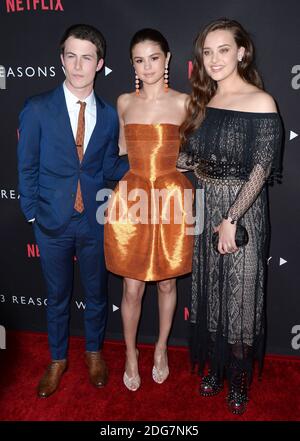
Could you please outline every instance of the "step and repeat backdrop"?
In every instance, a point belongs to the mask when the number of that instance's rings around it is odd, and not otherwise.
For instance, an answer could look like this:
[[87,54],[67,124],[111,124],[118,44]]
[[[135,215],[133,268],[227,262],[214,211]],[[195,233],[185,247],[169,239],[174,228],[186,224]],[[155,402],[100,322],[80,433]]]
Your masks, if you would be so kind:
[[[168,0],[0,0],[0,147],[1,151],[0,172],[0,233],[1,237],[0,288],[0,329],[46,331],[46,308],[47,298],[39,261],[39,253],[31,226],[25,222],[19,208],[16,157],[18,115],[26,98],[53,88],[63,82],[64,76],[59,57],[59,41],[65,29],[74,23],[88,23],[100,28],[107,41],[107,54],[104,68],[98,76],[95,87],[97,93],[110,104],[114,105],[119,94],[134,90],[134,73],[129,60],[129,42],[134,32],[144,27],[154,27],[161,31],[169,41],[172,53],[170,81],[173,88],[186,92],[190,91],[188,78],[193,42],[198,32],[207,22],[220,17],[228,17],[240,21],[251,34],[256,46],[258,67],[264,79],[266,90],[275,97],[284,123],[285,133],[284,163],[282,184],[270,188],[270,210],[272,225],[272,237],[268,265],[268,290],[267,294],[268,326],[267,352],[300,356],[300,272],[299,268],[300,224],[300,172],[300,5],[299,1],[221,0]],[[170,342],[174,344],[187,344],[188,334],[190,276],[178,279],[178,304]],[[156,284],[149,284],[144,299],[142,318],[139,330],[139,341],[154,342],[157,334],[158,316]],[[123,280],[110,274],[109,285],[109,315],[106,338],[121,339],[122,335],[120,308]],[[74,293],[72,303],[71,335],[83,335],[83,323],[84,297],[75,260]]]

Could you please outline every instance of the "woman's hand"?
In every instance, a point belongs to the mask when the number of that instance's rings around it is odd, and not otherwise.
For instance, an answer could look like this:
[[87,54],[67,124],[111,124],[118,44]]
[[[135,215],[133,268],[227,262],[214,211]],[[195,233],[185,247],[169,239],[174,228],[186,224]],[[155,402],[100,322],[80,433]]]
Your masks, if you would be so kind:
[[219,235],[218,250],[220,254],[233,253],[237,251],[238,249],[235,242],[236,226],[236,224],[232,224],[230,218],[226,219],[223,219],[220,225],[215,228],[214,230],[215,232],[219,232]]

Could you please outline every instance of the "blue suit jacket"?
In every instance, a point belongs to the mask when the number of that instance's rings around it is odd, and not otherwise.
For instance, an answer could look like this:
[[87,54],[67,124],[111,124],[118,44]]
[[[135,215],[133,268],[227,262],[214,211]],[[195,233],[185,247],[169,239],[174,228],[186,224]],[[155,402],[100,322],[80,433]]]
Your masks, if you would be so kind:
[[96,96],[97,114],[97,121],[81,163],[79,161],[73,134],[66,105],[63,87],[61,86],[54,90],[28,99],[20,115],[18,154],[19,188],[21,207],[27,220],[35,218],[40,227],[48,234],[57,235],[64,231],[70,220],[73,213],[78,181],[80,179],[82,194],[85,208],[91,228],[98,232],[99,226],[96,220],[96,212],[99,205],[96,200],[98,190],[105,187],[105,180],[120,180],[128,168],[128,162],[118,157],[118,118],[115,110]]

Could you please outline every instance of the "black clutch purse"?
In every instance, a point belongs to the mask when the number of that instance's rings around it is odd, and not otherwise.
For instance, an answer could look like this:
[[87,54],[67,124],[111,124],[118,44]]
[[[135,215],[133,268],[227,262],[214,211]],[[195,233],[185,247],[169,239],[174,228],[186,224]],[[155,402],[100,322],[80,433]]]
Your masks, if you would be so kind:
[[[237,224],[236,231],[235,240],[237,247],[242,247],[248,244],[249,238],[248,233],[245,227],[239,224]],[[214,248],[217,252],[218,250],[219,234],[218,232],[214,232],[212,236],[213,249]]]

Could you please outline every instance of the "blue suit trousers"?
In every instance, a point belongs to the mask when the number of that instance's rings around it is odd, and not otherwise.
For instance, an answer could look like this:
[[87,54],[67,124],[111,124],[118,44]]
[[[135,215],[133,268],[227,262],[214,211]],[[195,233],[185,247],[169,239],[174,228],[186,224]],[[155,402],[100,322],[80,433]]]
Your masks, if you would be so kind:
[[[85,213],[79,214],[75,210],[71,220],[64,232],[56,236],[51,236],[42,231],[35,221],[34,226],[35,235],[39,250],[43,274],[45,279],[48,293],[47,304],[47,316],[49,344],[52,360],[59,360],[67,358],[70,311],[70,304],[72,296],[74,273],[74,265],[79,264],[80,276],[85,295],[85,301],[84,320],[87,351],[97,351],[102,348],[107,318],[107,272],[105,265],[103,246],[103,237],[97,237],[94,231],[90,227]],[[99,235],[103,235],[103,227],[98,230]],[[74,255],[78,258],[74,264]]]

